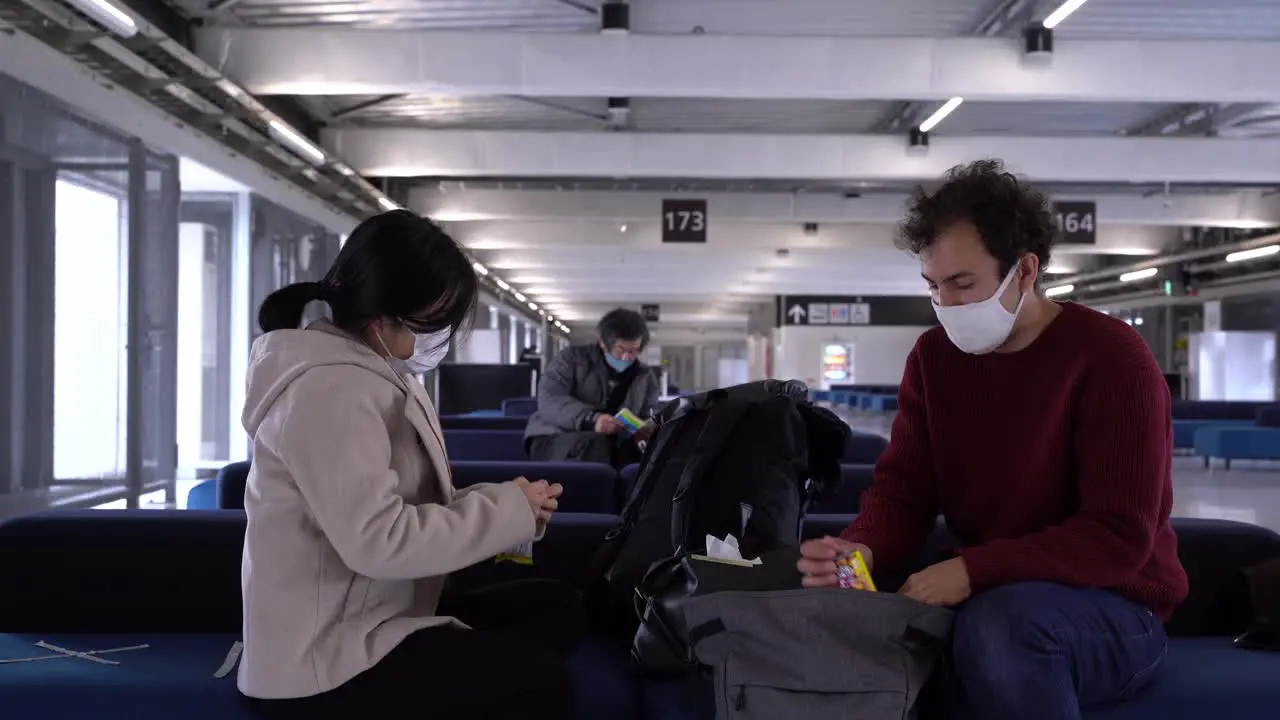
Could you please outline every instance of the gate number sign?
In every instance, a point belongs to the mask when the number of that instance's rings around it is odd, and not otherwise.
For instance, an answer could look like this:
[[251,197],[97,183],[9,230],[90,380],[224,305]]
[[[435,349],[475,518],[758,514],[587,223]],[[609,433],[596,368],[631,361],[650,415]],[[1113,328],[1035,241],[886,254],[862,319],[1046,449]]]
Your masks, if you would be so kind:
[[1059,242],[1066,244],[1096,244],[1096,203],[1089,201],[1054,202],[1053,211],[1059,234]]
[[662,203],[662,243],[707,243],[707,201],[703,199],[664,199]]

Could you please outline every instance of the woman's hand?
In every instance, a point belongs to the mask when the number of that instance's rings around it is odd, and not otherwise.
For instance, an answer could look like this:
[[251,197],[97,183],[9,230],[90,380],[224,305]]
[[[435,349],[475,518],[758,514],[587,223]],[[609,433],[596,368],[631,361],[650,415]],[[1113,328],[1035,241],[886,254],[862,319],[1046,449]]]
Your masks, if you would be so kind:
[[563,487],[560,483],[548,484],[546,480],[540,480],[532,482],[522,476],[513,481],[524,492],[539,525],[544,525],[558,508],[558,498],[563,494]]

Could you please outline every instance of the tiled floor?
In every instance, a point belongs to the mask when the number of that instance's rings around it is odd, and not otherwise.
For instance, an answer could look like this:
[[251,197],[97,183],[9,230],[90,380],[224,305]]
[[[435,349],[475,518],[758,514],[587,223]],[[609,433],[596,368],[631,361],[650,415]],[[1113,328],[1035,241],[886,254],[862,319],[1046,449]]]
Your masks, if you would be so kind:
[[[1280,461],[1236,461],[1228,471],[1219,462],[1215,468],[1206,471],[1202,459],[1193,457],[1176,457],[1174,464],[1174,516],[1235,520],[1260,525],[1280,532]],[[852,427],[865,432],[873,432],[889,437],[892,415],[860,413],[845,416]]]

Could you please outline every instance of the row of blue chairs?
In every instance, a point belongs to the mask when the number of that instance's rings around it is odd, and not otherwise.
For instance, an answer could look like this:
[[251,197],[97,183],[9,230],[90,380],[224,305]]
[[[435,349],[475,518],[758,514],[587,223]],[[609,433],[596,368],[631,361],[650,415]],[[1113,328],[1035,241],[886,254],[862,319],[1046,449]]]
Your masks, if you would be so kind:
[[[230,720],[253,717],[235,689],[234,676],[213,676],[241,632],[240,569],[245,522],[242,511],[55,511],[0,523],[0,660],[55,655],[34,645],[40,640],[78,653],[133,648],[100,656],[120,664],[108,665],[76,657],[0,665],[0,691],[5,717],[102,718],[109,720]],[[1280,655],[1234,649],[1230,638],[1247,627],[1251,610],[1241,570],[1280,554],[1280,536],[1261,528],[1236,522],[1176,519],[1180,558],[1191,576],[1191,595],[1166,626],[1172,638],[1165,668],[1157,680],[1127,704],[1086,710],[1086,720],[1201,720],[1206,717],[1271,720],[1280,704]],[[710,687],[642,678],[630,668],[626,643],[591,635],[570,660],[576,680],[574,720],[711,720]],[[543,541],[535,547],[533,566],[487,561],[455,574],[461,589],[531,577],[576,579],[618,517],[614,515],[561,513],[554,518]],[[837,533],[853,519],[848,515],[813,515],[805,522],[806,537]],[[941,527],[913,565],[919,567],[951,541]],[[877,573],[883,591],[893,591],[910,567],[899,573]]]
[[826,391],[811,391],[810,396],[814,402],[830,405],[834,407],[846,407],[856,410],[872,412],[892,412],[898,410],[898,403],[896,391],[882,390],[830,390]]
[[[444,432],[447,452],[452,460],[475,461],[522,461],[528,459],[525,451],[523,430],[497,429],[469,429],[446,428]],[[874,464],[887,445],[886,439],[879,435],[855,431],[846,445],[842,462],[849,464]]]
[[[454,487],[466,487],[474,484],[505,482],[517,477],[546,480],[562,484],[565,489],[559,505],[562,512],[594,514],[615,514],[620,512],[630,494],[639,470],[637,465],[627,466],[619,473],[608,465],[589,463],[488,462],[450,461]],[[243,509],[245,492],[250,466],[249,461],[230,464],[221,469],[215,478],[193,488],[187,499],[187,508],[193,510],[216,509]],[[838,488],[810,508],[815,513],[858,513],[861,494],[872,484],[873,466],[862,464],[842,465],[842,481]]]
[[1229,470],[1233,460],[1280,460],[1280,405],[1268,402],[1236,401],[1181,401],[1175,403],[1173,409],[1174,448],[1189,450],[1203,459],[1206,467],[1210,466],[1214,459],[1221,459]]
[[1174,440],[1174,448],[1182,450],[1196,450],[1196,434],[1203,429],[1271,427],[1280,427],[1280,405],[1270,402],[1244,401],[1174,401],[1172,409]]

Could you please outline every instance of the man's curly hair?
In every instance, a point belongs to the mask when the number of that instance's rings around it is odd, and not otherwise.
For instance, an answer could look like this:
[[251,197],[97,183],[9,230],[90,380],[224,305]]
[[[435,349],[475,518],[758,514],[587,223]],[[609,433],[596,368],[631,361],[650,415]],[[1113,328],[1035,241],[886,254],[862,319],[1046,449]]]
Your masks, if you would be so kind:
[[969,221],[976,227],[989,253],[997,259],[1002,277],[1026,253],[1037,255],[1041,269],[1047,266],[1051,248],[1057,231],[1047,196],[1025,184],[1005,169],[1003,162],[995,159],[986,159],[953,168],[946,173],[942,184],[932,193],[922,186],[916,188],[908,203],[906,217],[899,229],[896,246],[917,256],[930,248],[940,233],[957,222]]

